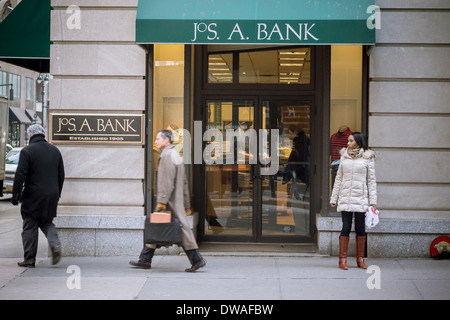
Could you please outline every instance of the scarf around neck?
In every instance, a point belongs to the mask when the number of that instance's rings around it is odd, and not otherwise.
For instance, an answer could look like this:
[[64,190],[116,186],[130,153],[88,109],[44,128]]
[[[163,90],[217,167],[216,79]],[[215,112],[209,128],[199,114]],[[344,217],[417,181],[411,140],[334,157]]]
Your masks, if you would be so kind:
[[359,155],[361,148],[358,147],[353,149],[347,148],[347,153],[351,156],[349,157],[355,158]]

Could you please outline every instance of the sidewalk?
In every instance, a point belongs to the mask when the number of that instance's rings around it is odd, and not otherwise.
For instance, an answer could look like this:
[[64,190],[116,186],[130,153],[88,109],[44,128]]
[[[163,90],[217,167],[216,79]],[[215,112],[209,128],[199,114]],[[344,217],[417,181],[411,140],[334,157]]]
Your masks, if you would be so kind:
[[253,252],[238,252],[200,250],[207,261],[207,266],[194,273],[187,273],[183,270],[190,265],[186,256],[155,256],[150,270],[137,269],[129,266],[128,261],[137,259],[139,252],[133,257],[63,257],[59,265],[51,266],[51,259],[47,257],[47,243],[44,235],[40,232],[36,268],[30,269],[18,267],[16,263],[23,260],[23,250],[21,240],[21,220],[18,207],[13,207],[8,200],[2,200],[0,206],[0,300],[33,299],[66,300],[73,299],[94,300],[103,299],[136,300],[228,300],[291,300],[314,299],[320,300],[333,299],[398,299],[403,300],[450,299],[450,260],[414,259],[366,259],[366,264],[373,267],[372,273],[357,268],[354,256],[349,258],[349,271],[338,269],[338,258],[318,255],[313,253],[281,252],[261,252],[252,247]]
[[337,257],[305,256],[268,256],[253,253],[254,256],[206,253],[205,257],[208,262],[206,267],[194,273],[183,272],[188,265],[187,256],[155,256],[150,270],[137,269],[128,265],[128,261],[137,257],[64,257],[58,265],[52,267],[50,258],[41,259],[34,269],[25,269],[16,266],[19,258],[0,258],[0,299],[55,299],[60,300],[73,299],[94,300],[98,299],[189,300],[259,300],[346,299],[398,299],[403,300],[450,299],[450,260],[414,259],[366,259],[366,264],[373,267],[372,274],[357,267],[353,257],[349,258],[349,270],[340,270],[337,266]]

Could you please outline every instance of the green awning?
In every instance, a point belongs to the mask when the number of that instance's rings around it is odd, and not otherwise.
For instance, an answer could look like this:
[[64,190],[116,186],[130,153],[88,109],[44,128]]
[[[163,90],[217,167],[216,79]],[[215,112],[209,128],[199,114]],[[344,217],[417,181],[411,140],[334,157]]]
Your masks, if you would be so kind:
[[375,13],[373,0],[277,0],[195,0],[190,1],[182,0],[139,0],[136,21],[136,43],[164,43],[209,44],[213,43],[230,44],[375,44],[375,30],[371,23]]
[[0,24],[0,58],[30,58],[35,59],[50,58],[50,12],[51,8],[50,4],[50,0],[22,0]]
[[25,109],[23,109],[16,107],[11,107],[10,105],[9,109],[10,111],[9,116],[10,122],[18,122],[24,124],[31,124],[31,121],[27,116],[25,112]]

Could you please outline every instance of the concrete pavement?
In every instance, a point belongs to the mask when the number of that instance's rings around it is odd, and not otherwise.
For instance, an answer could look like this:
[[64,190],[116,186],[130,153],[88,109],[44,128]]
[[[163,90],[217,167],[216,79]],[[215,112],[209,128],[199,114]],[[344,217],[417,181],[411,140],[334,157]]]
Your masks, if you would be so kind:
[[65,257],[57,266],[51,266],[50,259],[42,259],[35,268],[23,269],[16,266],[18,259],[0,258],[0,267],[2,278],[8,273],[9,279],[2,279],[0,290],[0,299],[56,299],[60,300],[71,299],[106,299],[197,300],[265,300],[340,299],[398,299],[403,300],[450,299],[450,260],[439,261],[420,259],[367,259],[366,263],[371,268],[369,272],[356,267],[352,258],[350,262],[350,268],[346,271],[338,269],[336,257],[291,257],[238,256],[204,255],[208,262],[206,267],[194,273],[185,273],[183,269],[189,266],[186,256],[155,256],[152,269],[146,270],[129,267],[128,261],[136,257]]
[[125,300],[177,300],[182,306],[182,300],[249,300],[356,299],[370,300],[375,299],[423,300],[434,299],[450,299],[450,260],[414,259],[366,259],[366,263],[369,267],[368,271],[357,268],[354,257],[349,258],[349,270],[339,270],[336,257],[321,256],[316,254],[247,252],[203,252],[208,263],[206,267],[194,273],[187,273],[183,271],[188,265],[187,256],[154,256],[152,269],[146,270],[134,268],[128,265],[128,261],[137,258],[139,251],[133,257],[63,257],[59,265],[51,266],[51,259],[46,257],[47,245],[45,237],[40,233],[39,253],[36,268],[26,269],[17,266],[17,262],[22,261],[22,254],[20,238],[20,227],[15,218],[15,209],[0,201],[0,205],[7,208],[0,209],[0,300],[32,299],[67,300],[96,300],[100,299]]
[[[0,199],[0,258],[23,257],[22,238],[21,239],[22,225],[22,219],[20,213],[20,206],[14,206],[10,203],[11,199],[11,195],[7,195]],[[37,257],[44,258],[48,257],[47,241],[44,234],[39,229],[39,241]]]

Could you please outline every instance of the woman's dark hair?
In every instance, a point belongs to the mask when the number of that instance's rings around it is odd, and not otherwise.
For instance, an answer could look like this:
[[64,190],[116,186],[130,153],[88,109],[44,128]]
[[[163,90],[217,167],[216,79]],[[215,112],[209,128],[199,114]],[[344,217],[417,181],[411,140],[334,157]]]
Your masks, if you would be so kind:
[[357,132],[352,132],[351,134],[353,137],[355,141],[361,149],[368,150],[368,145],[367,140],[363,133]]

